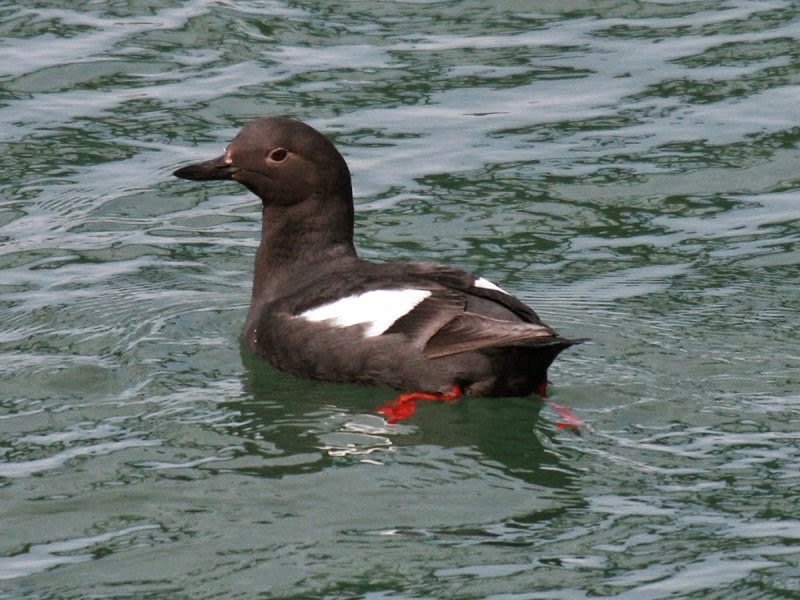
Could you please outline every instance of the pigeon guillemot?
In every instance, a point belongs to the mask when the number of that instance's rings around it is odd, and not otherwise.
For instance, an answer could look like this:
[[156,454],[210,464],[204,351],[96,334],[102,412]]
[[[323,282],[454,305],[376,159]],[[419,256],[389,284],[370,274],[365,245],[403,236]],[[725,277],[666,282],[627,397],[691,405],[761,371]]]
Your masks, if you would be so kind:
[[248,122],[220,157],[176,170],[174,176],[194,180],[236,180],[262,199],[262,238],[256,254],[252,295],[244,333],[245,347],[281,370],[306,378],[383,385],[411,392],[414,398],[451,399],[463,394],[475,396],[519,396],[546,392],[548,367],[561,351],[581,340],[564,339],[540,320],[535,311],[491,282],[456,268],[434,263],[373,263],[358,258],[353,242],[354,212],[350,172],[344,159],[329,139],[305,123],[286,118],[264,117]]

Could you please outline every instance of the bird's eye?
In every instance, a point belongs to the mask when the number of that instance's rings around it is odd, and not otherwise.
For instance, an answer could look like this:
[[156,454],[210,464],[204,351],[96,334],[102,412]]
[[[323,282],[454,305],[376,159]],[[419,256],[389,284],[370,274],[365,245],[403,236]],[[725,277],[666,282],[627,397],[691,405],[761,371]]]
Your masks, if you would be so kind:
[[268,160],[275,162],[281,162],[285,160],[288,156],[288,151],[283,148],[276,148],[270,152],[268,156]]

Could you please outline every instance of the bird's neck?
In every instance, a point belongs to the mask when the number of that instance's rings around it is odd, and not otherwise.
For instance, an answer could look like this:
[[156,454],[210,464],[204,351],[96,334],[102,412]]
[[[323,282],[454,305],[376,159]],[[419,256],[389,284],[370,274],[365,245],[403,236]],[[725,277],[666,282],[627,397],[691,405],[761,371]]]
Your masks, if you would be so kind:
[[[312,266],[319,268],[320,264],[349,258],[357,259],[353,238],[353,212],[351,199],[344,199],[340,202],[332,202],[330,198],[323,203],[312,199],[289,208],[267,206],[263,207],[261,240],[256,256],[251,306],[268,302],[291,292]],[[335,207],[342,210],[330,210]]]

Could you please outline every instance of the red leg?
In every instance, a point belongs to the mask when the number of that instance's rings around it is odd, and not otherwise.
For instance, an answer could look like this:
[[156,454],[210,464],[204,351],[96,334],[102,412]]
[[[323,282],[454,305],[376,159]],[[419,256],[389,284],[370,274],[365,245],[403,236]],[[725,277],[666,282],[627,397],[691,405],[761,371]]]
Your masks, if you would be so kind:
[[547,400],[551,407],[563,420],[556,423],[556,426],[561,429],[571,429],[577,431],[587,426],[587,423],[575,415],[569,407],[558,404],[551,400]]
[[548,381],[545,378],[537,387],[535,393],[545,399],[549,404],[555,413],[559,415],[563,420],[557,422],[556,426],[561,429],[571,429],[576,431],[587,425],[587,423],[575,415],[569,407],[559,404],[549,399],[547,392]]
[[[386,418],[388,423],[392,424],[411,417],[415,412],[418,401],[422,400],[439,401],[453,401],[461,397],[463,393],[459,386],[454,385],[450,391],[442,393],[416,392],[400,395],[395,399],[376,408],[376,412],[383,414]],[[536,393],[544,398],[549,404],[554,412],[560,416],[563,420],[557,422],[557,427],[564,429],[568,428],[577,431],[588,424],[575,415],[570,408],[554,402],[547,397],[547,381],[545,380],[537,386]]]
[[453,401],[462,396],[463,392],[459,386],[454,385],[449,392],[440,393],[418,392],[406,394],[402,394],[394,400],[380,406],[376,410],[387,418],[387,423],[396,423],[401,420],[411,417],[414,414],[418,400],[446,401],[448,402]]

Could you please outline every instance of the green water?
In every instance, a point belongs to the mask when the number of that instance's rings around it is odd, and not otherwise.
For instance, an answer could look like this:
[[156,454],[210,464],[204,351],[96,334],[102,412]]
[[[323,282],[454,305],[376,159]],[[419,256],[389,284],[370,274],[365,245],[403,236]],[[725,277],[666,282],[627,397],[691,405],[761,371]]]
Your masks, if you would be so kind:
[[[0,4],[0,526],[0,598],[18,598],[790,598],[800,594],[800,357],[797,340],[800,292],[800,5],[784,1],[632,2],[276,2],[142,1]],[[260,215],[258,201],[236,186],[188,184],[170,177],[173,168],[218,154],[245,121],[268,112],[304,119],[333,137],[354,173],[357,246],[371,260],[437,260],[468,268],[517,293],[564,335],[593,339],[561,355],[551,372],[553,398],[592,424],[579,435],[557,428],[558,415],[536,398],[484,399],[421,406],[411,420],[389,426],[373,409],[395,395],[388,390],[301,381],[274,371],[241,351],[238,340],[247,307]]]

